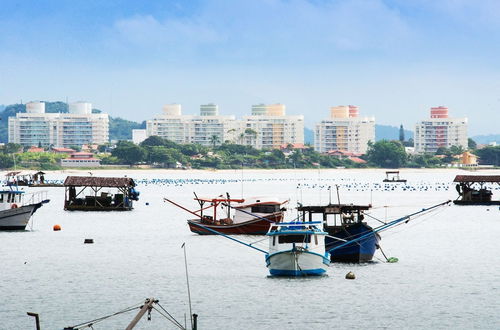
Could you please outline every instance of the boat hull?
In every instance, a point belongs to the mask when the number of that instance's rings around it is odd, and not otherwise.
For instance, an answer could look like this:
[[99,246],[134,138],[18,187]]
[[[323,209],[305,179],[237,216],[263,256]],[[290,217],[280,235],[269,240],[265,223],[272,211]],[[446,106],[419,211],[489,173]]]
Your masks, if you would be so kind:
[[277,222],[281,221],[282,217],[280,213],[279,215],[273,215],[265,217],[265,219],[257,218],[237,224],[214,224],[202,222],[199,220],[187,220],[191,232],[201,235],[212,235],[217,234],[205,228],[208,228],[220,233],[228,235],[265,235],[268,231],[271,223]]
[[290,250],[288,251],[282,251],[266,256],[266,261],[269,271],[272,276],[317,276],[325,274],[326,271],[329,264],[329,259],[323,255],[305,250]]
[[[363,223],[355,223],[338,230],[326,229],[329,235],[349,241],[357,238],[372,232],[372,234],[359,241],[348,244],[336,250],[330,251],[330,258],[331,262],[358,263],[368,262],[372,260],[380,240],[379,234],[373,232],[373,229],[369,226]],[[327,236],[325,239],[325,245],[327,251],[339,245],[345,243]]]
[[36,210],[36,209],[42,205],[39,202],[40,206],[36,204],[27,205],[17,208],[0,211],[0,230],[4,231],[9,230],[24,230],[26,227],[32,215]]

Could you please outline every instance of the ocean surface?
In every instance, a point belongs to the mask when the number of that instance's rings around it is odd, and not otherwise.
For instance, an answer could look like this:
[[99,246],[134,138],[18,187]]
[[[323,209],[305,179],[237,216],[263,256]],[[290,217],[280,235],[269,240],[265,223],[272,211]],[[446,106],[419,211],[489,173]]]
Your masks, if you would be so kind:
[[[94,171],[92,175],[133,177],[137,182],[141,197],[131,212],[71,212],[63,210],[64,188],[47,188],[50,202],[37,211],[26,232],[0,232],[0,329],[35,329],[34,319],[25,312],[40,313],[42,329],[61,329],[117,312],[153,297],[182,324],[189,312],[182,244],[186,243],[186,249],[193,311],[199,315],[198,329],[500,329],[500,211],[498,206],[448,206],[382,233],[381,245],[386,255],[399,258],[398,263],[386,263],[378,250],[373,262],[366,264],[331,264],[327,276],[304,278],[269,278],[262,253],[218,236],[198,236],[191,233],[186,223],[189,213],[163,201],[164,196],[192,209],[197,207],[192,194],[209,197],[229,193],[232,197],[273,196],[289,201],[288,219],[295,218],[294,206],[299,202],[306,204],[322,204],[338,201],[334,185],[339,185],[341,203],[373,204],[370,215],[383,221],[394,219],[458,196],[452,181],[456,174],[471,174],[460,170],[402,170],[400,175],[408,180],[408,184],[383,184],[384,170],[338,170],[189,171]],[[95,323],[93,329],[123,329],[135,316],[135,311]],[[174,325],[154,310],[151,321],[142,318],[136,329],[175,329]],[[47,173],[47,180],[60,180],[77,172]],[[356,280],[345,280],[345,273],[355,272]],[[494,198],[500,199],[500,185],[495,185]],[[500,171],[490,170],[477,173],[499,175]],[[59,223],[63,231],[53,232],[52,226]],[[261,238],[246,236],[242,240],[253,242]],[[94,238],[94,244],[82,244],[85,238]],[[265,240],[257,246],[267,249]]]

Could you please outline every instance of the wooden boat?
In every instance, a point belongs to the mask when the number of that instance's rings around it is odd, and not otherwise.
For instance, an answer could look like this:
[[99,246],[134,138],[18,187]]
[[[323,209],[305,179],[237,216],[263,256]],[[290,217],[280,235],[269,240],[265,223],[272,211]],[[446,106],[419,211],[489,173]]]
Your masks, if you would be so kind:
[[[194,233],[202,235],[212,235],[215,233],[207,229],[212,229],[218,232],[228,235],[237,235],[241,234],[250,235],[263,235],[267,233],[271,224],[282,221],[284,210],[283,205],[289,201],[280,201],[274,198],[257,197],[244,199],[236,199],[230,198],[228,194],[227,197],[220,196],[216,198],[193,198],[198,202],[200,206],[199,210],[192,211],[170,200],[165,198],[166,201],[196,216],[198,219],[191,219],[187,220],[190,230]],[[208,202],[208,206],[204,205]],[[210,215],[206,214],[210,211]]]
[[135,183],[131,178],[123,177],[98,177],[68,176],[64,182],[65,190],[65,196],[64,209],[72,211],[128,211],[133,209],[133,201],[139,200],[139,192],[135,190]]
[[454,202],[454,204],[461,205],[500,205],[500,200],[492,200],[493,192],[485,187],[485,183],[496,183],[500,184],[500,175],[457,175],[453,182],[457,182],[456,189],[460,196]]
[[46,197],[46,192],[41,191],[39,192],[27,194],[23,191],[10,187],[10,189],[0,191],[0,230],[4,231],[7,230],[25,230],[26,227],[33,214],[44,204],[50,202]]
[[408,181],[405,179],[401,179],[399,175],[400,172],[398,171],[386,171],[386,178],[382,181],[384,182],[397,183],[395,182],[405,183]]
[[269,250],[266,256],[266,264],[271,275],[276,276],[299,276],[322,275],[326,272],[330,262],[329,253],[325,251],[325,236],[328,234],[317,227],[322,222],[289,222],[273,224],[267,234],[269,237]]
[[323,222],[323,230],[329,234],[325,239],[325,245],[327,250],[333,249],[341,244],[363,236],[363,239],[343,246],[342,248],[334,250],[330,253],[330,258],[331,262],[361,263],[371,261],[375,252],[379,245],[380,237],[371,226],[364,222],[364,211],[370,209],[371,205],[366,206],[349,204],[330,204],[325,206],[299,206],[297,209],[304,221],[314,219],[316,214],[320,214]]

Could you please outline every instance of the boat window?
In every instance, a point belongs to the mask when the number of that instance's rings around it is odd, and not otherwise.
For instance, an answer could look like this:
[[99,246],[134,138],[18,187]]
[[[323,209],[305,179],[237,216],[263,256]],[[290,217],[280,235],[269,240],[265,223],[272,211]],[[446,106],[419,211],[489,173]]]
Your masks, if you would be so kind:
[[289,235],[280,235],[279,238],[279,242],[280,244],[287,243],[301,243],[305,242],[306,243],[310,243],[311,239],[310,235],[298,234],[291,234]]
[[4,202],[4,194],[0,194],[0,202]]
[[8,196],[8,203],[13,203],[14,201],[14,195],[11,193],[9,193]]
[[315,245],[318,245],[318,239],[317,235],[314,235]]
[[262,205],[255,205],[251,207],[251,212],[254,213],[270,213],[279,212],[280,210],[280,205],[276,204],[270,205],[260,204]]

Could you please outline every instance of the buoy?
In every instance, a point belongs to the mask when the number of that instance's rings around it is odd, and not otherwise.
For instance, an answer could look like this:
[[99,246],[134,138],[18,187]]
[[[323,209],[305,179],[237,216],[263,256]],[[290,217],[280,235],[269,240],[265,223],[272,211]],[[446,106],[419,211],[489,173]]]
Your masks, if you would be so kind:
[[348,272],[345,277],[347,279],[351,279],[351,280],[355,279],[355,274],[352,272]]
[[53,231],[60,231],[61,230],[61,226],[58,224],[57,224],[53,226]]
[[146,202],[145,205],[148,206],[149,204],[149,202]]
[[84,244],[93,244],[94,243],[93,239],[85,239],[84,242]]
[[395,257],[391,257],[387,259],[387,262],[390,263],[394,263],[398,262],[399,259]]
[[18,205],[14,203],[11,205],[11,209],[15,209],[18,208]]

